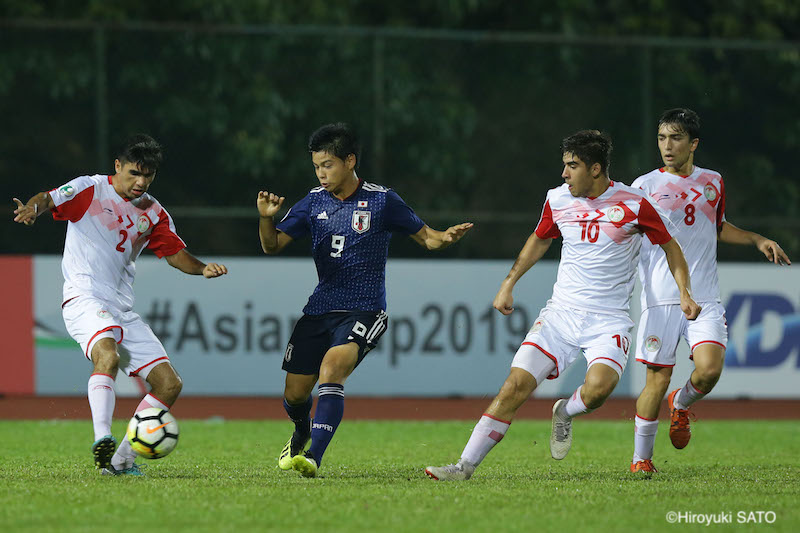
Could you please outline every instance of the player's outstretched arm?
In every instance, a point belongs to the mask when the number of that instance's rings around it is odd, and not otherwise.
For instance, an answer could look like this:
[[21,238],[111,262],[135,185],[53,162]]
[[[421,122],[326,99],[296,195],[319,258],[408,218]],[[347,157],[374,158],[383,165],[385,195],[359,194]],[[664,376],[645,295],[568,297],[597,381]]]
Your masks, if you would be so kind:
[[753,245],[764,254],[769,261],[779,265],[791,265],[791,261],[778,243],[759,234],[739,228],[727,221],[723,221],[718,237],[720,241],[733,244]]
[[285,199],[267,191],[259,191],[257,198],[257,207],[259,214],[259,236],[263,252],[267,254],[278,254],[292,239],[292,238],[276,229],[273,217],[280,209]]
[[438,250],[443,249],[457,242],[473,227],[473,223],[469,222],[452,226],[444,231],[437,231],[425,225],[415,234],[410,237],[421,246],[429,250]]
[[503,281],[499,290],[493,302],[493,307],[503,314],[508,315],[513,312],[513,298],[512,294],[513,288],[518,280],[537,262],[541,259],[550,246],[553,239],[543,239],[537,236],[535,232],[530,235],[517,258],[508,275]]
[[12,199],[18,205],[14,212],[14,222],[22,223],[29,226],[34,224],[37,217],[55,206],[48,192],[42,192],[30,198],[25,205],[17,198]]
[[166,257],[168,264],[190,275],[202,275],[206,278],[215,278],[224,275],[228,273],[227,268],[223,265],[215,263],[211,263],[205,264],[184,249],[174,254]]
[[679,288],[680,294],[680,306],[687,319],[692,320],[698,317],[702,308],[695,302],[691,294],[691,283],[688,265],[680,245],[673,237],[667,242],[660,245],[665,253],[670,270]]

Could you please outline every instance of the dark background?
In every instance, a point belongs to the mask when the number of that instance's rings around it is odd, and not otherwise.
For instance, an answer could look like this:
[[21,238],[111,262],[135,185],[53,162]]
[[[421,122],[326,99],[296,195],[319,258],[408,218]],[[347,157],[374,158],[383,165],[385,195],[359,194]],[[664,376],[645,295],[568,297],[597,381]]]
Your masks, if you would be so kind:
[[[800,188],[796,163],[800,146],[800,3],[792,1],[608,1],[596,6],[583,2],[449,0],[432,2],[176,0],[171,2],[3,0],[0,5],[0,183],[7,196],[6,222],[0,235],[0,253],[62,253],[64,226],[44,216],[33,229],[11,223],[14,195],[23,199],[84,174],[113,173],[114,151],[130,133],[148,132],[164,145],[166,158],[150,191],[168,208],[190,250],[199,255],[259,255],[255,195],[261,188],[287,196],[287,208],[317,184],[305,145],[310,132],[326,122],[348,121],[360,131],[364,146],[358,175],[393,188],[433,227],[440,229],[465,220],[477,223],[469,237],[440,257],[513,259],[537,222],[546,190],[561,184],[559,141],[580,128],[603,129],[614,138],[611,178],[627,183],[660,164],[655,137],[657,117],[664,109],[679,106],[694,108],[702,118],[701,141],[695,163],[721,172],[726,181],[729,221],[778,240],[793,258],[800,256]],[[720,245],[721,260],[763,261],[754,248]],[[408,239],[397,238],[391,255],[415,257],[425,253]],[[287,248],[288,254],[307,255],[308,242]],[[557,257],[558,245],[547,256]]]

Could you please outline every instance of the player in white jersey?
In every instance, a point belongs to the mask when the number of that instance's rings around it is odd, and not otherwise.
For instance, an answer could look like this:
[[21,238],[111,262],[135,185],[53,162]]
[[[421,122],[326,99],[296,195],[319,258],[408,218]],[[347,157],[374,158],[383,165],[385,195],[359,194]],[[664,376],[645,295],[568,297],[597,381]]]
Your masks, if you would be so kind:
[[517,410],[544,379],[555,379],[583,352],[588,366],[584,382],[568,400],[562,398],[554,404],[550,448],[553,459],[562,460],[571,448],[573,418],[598,408],[612,392],[625,368],[633,324],[627,314],[635,276],[635,267],[643,234],[665,252],[679,290],[681,307],[688,318],[695,318],[701,310],[691,296],[688,268],[680,247],[670,234],[668,221],[641,191],[609,179],[608,171],[611,142],[607,135],[594,131],[581,131],[563,140],[561,146],[565,184],[549,191],[537,228],[527,241],[496,296],[492,305],[505,316],[513,312],[512,290],[517,281],[542,257],[555,237],[563,237],[561,258],[552,298],[541,312],[514,357],[509,375],[499,392],[475,427],[458,463],[440,467],[427,467],[426,474],[436,480],[468,480],[478,465],[506,433]]
[[755,245],[769,260],[779,264],[790,264],[788,257],[777,243],[762,236],[736,227],[725,220],[726,192],[721,174],[694,165],[694,154],[699,142],[700,118],[691,109],[675,108],[663,113],[658,124],[658,146],[665,166],[637,178],[632,186],[640,188],[665,211],[677,229],[675,237],[682,247],[689,266],[696,301],[702,306],[702,311],[696,320],[688,321],[680,314],[678,292],[664,279],[667,269],[666,258],[660,250],[644,243],[639,262],[639,273],[642,284],[642,315],[638,327],[636,360],[647,365],[646,384],[637,401],[635,423],[635,448],[630,470],[634,472],[656,472],[652,459],[660,406],[667,390],[676,360],[677,344],[682,336],[687,341],[695,368],[686,384],[669,395],[667,402],[671,417],[670,440],[677,449],[685,448],[691,438],[688,408],[711,391],[721,375],[727,341],[727,326],[724,309],[721,304],[716,261],[717,241]]
[[170,216],[157,200],[147,193],[162,158],[161,146],[148,135],[137,135],[128,140],[115,161],[115,174],[78,177],[55,189],[35,195],[25,204],[16,198],[15,222],[32,225],[38,216],[50,209],[54,219],[68,221],[62,264],[64,282],[62,312],[68,332],[79,343],[86,358],[94,364],[88,384],[88,397],[92,415],[95,441],[92,450],[95,465],[105,475],[142,475],[129,442],[124,437],[118,449],[111,430],[115,401],[114,382],[118,369],[146,380],[152,388],[137,407],[136,412],[152,407],[169,410],[181,391],[182,381],[170,363],[165,349],[149,327],[133,310],[134,299],[132,287],[135,271],[135,261],[144,248],[150,248],[159,258],[164,257],[170,265],[188,274],[214,278],[228,273],[224,265],[201,262],[185,250],[186,246],[177,234]]

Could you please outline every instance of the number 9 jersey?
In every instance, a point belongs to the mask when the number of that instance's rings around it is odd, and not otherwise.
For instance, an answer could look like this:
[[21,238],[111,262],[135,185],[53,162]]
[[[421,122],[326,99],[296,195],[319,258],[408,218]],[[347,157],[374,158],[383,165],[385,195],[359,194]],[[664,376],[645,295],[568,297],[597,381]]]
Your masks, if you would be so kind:
[[294,205],[276,227],[280,231],[296,240],[310,234],[312,239],[312,255],[316,265],[319,281],[302,313],[309,315],[319,315],[333,311],[377,311],[386,309],[385,268],[392,231],[408,235],[416,234],[425,224],[396,192],[381,186],[359,180],[358,189],[349,197],[342,201],[321,187],[314,188],[301,200]]

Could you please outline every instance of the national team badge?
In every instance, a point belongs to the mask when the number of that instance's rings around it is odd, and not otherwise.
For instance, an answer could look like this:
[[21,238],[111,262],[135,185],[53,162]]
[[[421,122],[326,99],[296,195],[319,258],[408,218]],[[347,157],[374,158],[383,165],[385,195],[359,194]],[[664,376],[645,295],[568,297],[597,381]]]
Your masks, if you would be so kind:
[[98,310],[97,312],[97,316],[102,319],[109,319],[111,318],[111,314],[106,310]]
[[544,324],[543,320],[541,318],[537,318],[537,319],[530,330],[531,333],[535,333],[541,330]]
[[718,193],[715,187],[711,184],[707,184],[704,189],[704,195],[708,201],[712,202],[717,199]]
[[360,208],[364,207],[365,209],[368,205],[368,201],[364,200],[365,201],[359,201],[357,202],[357,206]]
[[658,351],[661,345],[660,339],[656,336],[649,336],[645,342],[645,349],[649,352],[654,352]]
[[371,216],[371,211],[359,211],[357,210],[353,212],[352,227],[356,232],[360,233],[364,233],[369,230],[370,226]]
[[608,215],[609,220],[615,223],[620,222],[624,217],[624,211],[621,207],[617,206],[612,206],[614,207],[609,208],[607,212],[607,217]]
[[151,223],[150,219],[145,215],[143,213],[137,220],[136,226],[139,233],[143,233],[147,231],[150,227]]
[[59,190],[64,196],[69,197],[73,195],[75,191],[73,187],[70,185],[63,185]]

